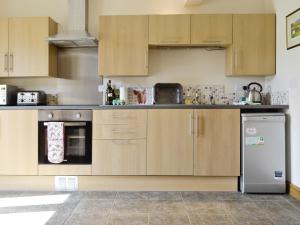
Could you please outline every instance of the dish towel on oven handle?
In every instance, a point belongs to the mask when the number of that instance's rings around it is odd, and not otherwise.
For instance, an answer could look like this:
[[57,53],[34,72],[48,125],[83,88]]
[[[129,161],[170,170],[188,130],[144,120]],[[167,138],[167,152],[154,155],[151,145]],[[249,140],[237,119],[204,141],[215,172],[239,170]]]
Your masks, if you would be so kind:
[[59,163],[63,162],[64,158],[64,122],[48,122],[47,132],[48,148],[48,161],[51,163],[59,164]]

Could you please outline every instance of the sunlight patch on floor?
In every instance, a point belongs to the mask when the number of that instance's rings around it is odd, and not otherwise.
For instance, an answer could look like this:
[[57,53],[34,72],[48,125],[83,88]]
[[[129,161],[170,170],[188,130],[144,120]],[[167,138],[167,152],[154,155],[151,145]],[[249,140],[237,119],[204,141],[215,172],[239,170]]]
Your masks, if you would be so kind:
[[41,212],[28,212],[14,213],[0,214],[0,220],[1,225],[45,225],[50,218],[54,215],[55,211],[45,211]]
[[57,204],[61,204],[65,202],[70,195],[71,194],[59,194],[57,195],[52,195],[34,196],[14,197],[10,197],[0,198],[0,208],[9,207],[28,206],[44,205]]

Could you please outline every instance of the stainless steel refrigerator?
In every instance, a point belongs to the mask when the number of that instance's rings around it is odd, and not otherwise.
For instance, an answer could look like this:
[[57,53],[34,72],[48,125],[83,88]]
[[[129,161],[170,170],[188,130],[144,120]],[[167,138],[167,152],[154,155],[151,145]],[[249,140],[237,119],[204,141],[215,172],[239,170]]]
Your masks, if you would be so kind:
[[242,168],[240,182],[240,186],[242,193],[286,193],[286,175],[285,168],[286,170],[285,155],[285,115],[282,113],[260,113],[254,114],[249,113],[247,114],[242,114],[242,133],[241,164]]

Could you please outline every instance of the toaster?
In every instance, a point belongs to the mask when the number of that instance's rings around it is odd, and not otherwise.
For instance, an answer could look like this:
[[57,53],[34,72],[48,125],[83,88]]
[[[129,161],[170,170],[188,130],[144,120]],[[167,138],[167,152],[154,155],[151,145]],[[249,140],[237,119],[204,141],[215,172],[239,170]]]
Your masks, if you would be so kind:
[[46,96],[45,92],[41,91],[20,91],[22,92],[18,92],[17,97],[17,104],[20,105],[46,105]]
[[17,94],[18,88],[14,86],[8,85],[2,84],[4,85],[0,85],[0,105],[16,105],[17,99]]

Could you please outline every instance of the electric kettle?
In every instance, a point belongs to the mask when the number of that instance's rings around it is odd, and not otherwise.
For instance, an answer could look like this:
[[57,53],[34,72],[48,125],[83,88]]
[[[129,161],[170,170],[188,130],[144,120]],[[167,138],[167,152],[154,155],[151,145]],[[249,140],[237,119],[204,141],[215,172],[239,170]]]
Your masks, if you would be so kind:
[[256,103],[262,103],[262,95],[261,93],[263,89],[261,84],[260,84],[256,82],[251,82],[253,83],[249,83],[247,87],[247,96],[246,98],[247,102]]

